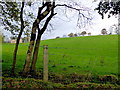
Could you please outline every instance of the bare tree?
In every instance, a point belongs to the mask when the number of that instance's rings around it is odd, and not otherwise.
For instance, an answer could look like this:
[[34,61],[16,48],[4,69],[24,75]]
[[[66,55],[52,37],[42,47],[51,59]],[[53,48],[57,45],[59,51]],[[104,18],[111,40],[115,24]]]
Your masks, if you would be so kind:
[[109,31],[109,35],[111,35],[114,31],[114,33],[119,34],[119,32],[118,25],[116,24],[112,24],[114,25],[110,26]]
[[90,33],[89,31],[88,36],[91,36],[91,32]]
[[42,29],[40,30],[39,26],[37,27],[38,29],[38,34],[36,42],[34,51],[33,55],[32,62],[31,66],[30,71],[34,73],[36,69],[37,68],[35,68],[38,55],[38,52],[41,38],[42,35],[46,29],[48,25],[48,24],[54,15],[56,15],[56,13],[54,13],[55,3],[56,2],[53,2],[53,6],[52,7],[50,16],[48,17]]
[[84,32],[81,32],[81,35],[85,36],[84,35],[88,33],[86,31],[82,31]]
[[[23,75],[27,75],[30,70],[30,62],[33,49],[35,40],[36,38],[36,30],[39,25],[39,24],[41,21],[42,20],[50,13],[53,7],[53,4],[52,6],[51,1],[47,2],[44,3],[43,1],[43,4],[40,8],[39,6],[38,15],[36,19],[33,24],[31,35],[30,45],[29,45],[27,54],[25,64],[23,70]],[[37,41],[36,46],[37,44],[40,40],[41,37],[39,35],[39,39],[37,39]],[[45,30],[47,26],[46,25],[48,24],[45,24],[44,26]],[[42,35],[44,33],[42,29],[41,32]],[[45,8],[46,8],[43,12],[41,11]]]
[[[36,65],[37,57],[38,56],[38,50],[39,50],[39,47],[38,47],[40,42],[40,39],[45,30],[45,31],[49,22],[55,14],[56,15],[56,13],[54,14],[54,8],[56,8],[56,7],[65,7],[69,9],[75,10],[75,11],[80,12],[78,14],[80,17],[77,18],[81,18],[82,17],[86,19],[86,22],[88,20],[88,21],[91,20],[91,17],[88,16],[88,17],[83,14],[83,13],[81,13],[81,11],[84,11],[84,10],[88,12],[89,10],[87,10],[82,8],[82,9],[81,8],[79,9],[79,8],[76,8],[74,6],[68,5],[67,4],[57,4],[55,5],[55,1],[53,1],[53,3],[51,5],[52,7],[50,12],[51,12],[51,15],[46,20],[45,24],[44,24],[43,28],[41,30],[42,33],[39,34],[38,32],[38,34],[39,36],[37,37],[37,40],[36,40],[36,45],[35,45],[34,53],[33,53],[32,64],[31,65],[30,71],[34,72],[35,71],[35,65]],[[38,39],[38,37],[40,38]],[[79,20],[78,21],[79,22]],[[79,24],[77,23],[77,24]],[[39,30],[39,28],[38,29]],[[73,35],[74,36],[74,34]],[[50,1],[49,1],[50,2]],[[49,7],[50,8],[50,7]],[[86,18],[87,18],[87,19]]]
[[105,28],[101,30],[101,34],[106,35],[107,34],[107,30]]
[[76,37],[79,35],[75,34],[73,35]]
[[118,25],[114,24],[113,26],[116,34],[120,34],[118,27]]
[[109,30],[109,34],[110,36],[113,32],[113,26],[110,26]]
[[74,37],[74,35],[75,34],[71,33],[67,35],[70,37]]
[[56,39],[61,37],[57,36]]
[[[54,13],[54,9],[58,7],[64,7],[78,12],[79,17],[78,22],[77,24],[81,24],[79,22],[81,21],[80,18],[84,18],[84,20],[89,21],[91,20],[91,17],[89,16],[84,15],[84,12],[89,12],[89,10],[85,8],[81,7],[82,8],[78,7],[80,8],[75,7],[75,5],[65,4],[67,3],[63,4],[55,4],[55,1],[53,0],[53,2],[49,0],[45,1],[44,0],[41,7],[39,7],[39,8],[37,17],[33,24],[32,29],[30,44],[28,48],[28,50],[27,54],[26,59],[23,70],[23,75],[27,75],[30,71],[33,72],[36,70],[35,67],[37,60],[38,53],[41,37],[42,35],[46,29],[48,25],[48,24],[55,14],[56,16],[56,13]],[[46,20],[43,25],[41,29],[39,26],[39,25],[42,21],[43,19],[47,19]],[[37,40],[36,37],[36,29],[38,29]],[[33,51],[33,58],[32,56],[32,61],[31,60],[32,53]],[[35,48],[34,46],[35,40],[36,40]],[[34,53],[33,50],[33,49],[34,48]],[[31,62],[33,62],[31,63],[29,62]],[[31,66],[29,65],[31,64]]]

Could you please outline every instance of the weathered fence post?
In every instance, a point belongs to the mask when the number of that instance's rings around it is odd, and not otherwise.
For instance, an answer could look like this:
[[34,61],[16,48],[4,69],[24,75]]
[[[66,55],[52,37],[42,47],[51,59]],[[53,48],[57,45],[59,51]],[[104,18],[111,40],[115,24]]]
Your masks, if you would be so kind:
[[48,45],[44,45],[43,47],[44,51],[43,49],[44,58],[43,56],[44,59],[43,64],[43,81],[48,81]]

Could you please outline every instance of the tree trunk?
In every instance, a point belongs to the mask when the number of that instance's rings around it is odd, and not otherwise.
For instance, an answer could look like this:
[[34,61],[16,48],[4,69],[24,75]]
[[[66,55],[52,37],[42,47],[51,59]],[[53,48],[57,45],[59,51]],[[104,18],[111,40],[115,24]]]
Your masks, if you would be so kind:
[[[36,31],[38,24],[39,26],[40,21],[44,19],[49,13],[51,9],[51,2],[46,2],[43,6],[39,8],[38,14],[37,18],[33,24],[31,36],[30,45],[29,45],[27,54],[26,59],[23,70],[23,75],[25,76],[29,73],[30,69],[30,63],[33,49],[36,36]],[[41,14],[41,12],[45,6],[47,6],[46,10]]]
[[36,67],[36,65],[38,54],[40,44],[41,36],[39,26],[38,28],[38,34],[35,46],[32,60],[31,66],[30,70],[31,68],[30,72],[33,73],[34,73],[36,69],[35,65]]
[[[33,74],[35,72],[36,68],[35,68],[37,60],[38,54],[39,49],[40,41],[42,35],[46,29],[48,25],[48,24],[54,15],[57,15],[55,14],[54,13],[54,6],[51,11],[51,13],[49,17],[47,18],[45,23],[42,29],[40,31],[39,24],[37,28],[38,28],[38,34],[35,47],[34,51],[33,56],[31,67],[31,70],[30,70]],[[54,5],[56,3],[53,3],[53,7]]]
[[13,76],[15,72],[16,58],[18,49],[19,43],[22,33],[24,29],[24,25],[23,16],[24,2],[22,2],[21,12],[20,16],[21,22],[21,29],[17,39],[16,44],[14,51],[13,58],[12,70],[11,71],[11,72]]
[[26,59],[25,64],[23,70],[23,75],[26,75],[29,71],[30,62],[33,48],[34,47],[34,43],[36,36],[36,26],[37,20],[36,20],[33,25],[32,30],[31,37],[30,44],[28,48]]

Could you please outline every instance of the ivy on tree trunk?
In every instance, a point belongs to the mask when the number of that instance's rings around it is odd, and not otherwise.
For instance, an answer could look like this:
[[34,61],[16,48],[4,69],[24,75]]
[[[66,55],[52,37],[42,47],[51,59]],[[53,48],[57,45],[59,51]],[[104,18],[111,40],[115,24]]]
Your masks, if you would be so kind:
[[[51,2],[47,2],[44,4],[43,2],[43,6],[39,8],[38,13],[38,14],[37,18],[33,24],[31,36],[30,44],[28,48],[26,59],[23,70],[23,75],[25,76],[29,73],[30,69],[30,65],[32,53],[34,45],[34,44],[36,37],[36,31],[37,27],[41,21],[42,20],[50,13],[52,7]],[[42,13],[41,12],[45,6],[46,8],[47,6],[46,10]]]
[[42,29],[40,31],[39,25],[38,28],[38,34],[35,46],[32,60],[31,69],[30,71],[34,73],[36,69],[35,67],[36,65],[38,54],[40,44],[40,40],[42,35],[46,29],[48,25],[48,24],[54,15],[57,15],[55,14],[54,13],[54,5],[53,3],[53,8],[51,9],[51,13],[49,17],[47,19]]

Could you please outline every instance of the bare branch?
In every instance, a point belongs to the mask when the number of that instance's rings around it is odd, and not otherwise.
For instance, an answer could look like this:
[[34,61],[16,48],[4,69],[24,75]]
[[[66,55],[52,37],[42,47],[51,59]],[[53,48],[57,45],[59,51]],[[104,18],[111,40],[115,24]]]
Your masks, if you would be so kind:
[[51,14],[47,19],[42,29],[41,30],[41,36],[43,34],[47,27],[49,22],[52,18],[53,16],[57,14],[58,13],[54,13],[54,6],[52,10],[51,9]]
[[[77,27],[81,28],[81,26],[85,27],[87,25],[85,24],[91,23],[89,22],[93,19],[92,18],[90,15],[90,11],[89,13],[90,9],[82,7],[81,7],[76,3],[73,4],[75,5],[75,6],[72,5],[67,4],[69,5],[66,4],[58,4],[54,7],[56,7],[60,6],[65,7],[66,10],[66,8],[71,9],[78,12],[77,26]],[[75,7],[76,5],[77,5],[77,7]],[[86,12],[87,14],[88,15],[85,14]],[[67,15],[66,16],[68,19]],[[77,8],[78,7],[80,8]],[[66,13],[66,12],[65,11],[65,13]]]
[[88,11],[82,8],[80,9],[81,8],[76,8],[66,4],[58,4],[54,7],[61,6],[67,7],[78,11]]

